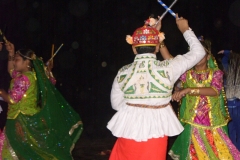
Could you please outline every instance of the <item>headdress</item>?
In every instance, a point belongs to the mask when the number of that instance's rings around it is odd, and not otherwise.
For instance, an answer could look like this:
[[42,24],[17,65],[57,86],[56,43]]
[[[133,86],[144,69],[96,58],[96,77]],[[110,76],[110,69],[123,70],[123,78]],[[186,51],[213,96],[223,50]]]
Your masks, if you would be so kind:
[[30,60],[35,60],[36,58],[36,56],[34,52],[33,53],[31,57],[30,57],[23,55],[19,50],[15,52],[17,53],[23,57]]
[[159,32],[158,30],[153,27],[156,23],[157,21],[153,17],[149,17],[145,22],[144,26],[136,29],[133,34],[132,36],[128,35],[126,37],[126,41],[130,44],[136,47],[141,46],[155,46],[157,45],[165,39],[164,33]]

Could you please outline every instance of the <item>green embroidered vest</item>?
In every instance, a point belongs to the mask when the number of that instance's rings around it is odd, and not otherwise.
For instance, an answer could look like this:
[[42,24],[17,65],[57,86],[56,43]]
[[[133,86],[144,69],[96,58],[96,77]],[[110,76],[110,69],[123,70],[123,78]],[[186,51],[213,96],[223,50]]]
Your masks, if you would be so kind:
[[[226,125],[229,119],[229,116],[226,105],[224,90],[222,90],[219,96],[205,96],[207,97],[208,105],[210,108],[209,112],[208,112],[210,120],[210,124],[211,124],[210,128],[212,128]],[[180,110],[180,120],[183,122],[188,123],[194,125],[198,125],[193,122],[196,116],[196,110],[198,106],[201,97],[199,96],[193,96],[187,95],[183,98]],[[192,70],[187,71],[186,82],[182,83],[184,88],[199,87],[210,87],[214,72],[218,70],[218,68],[212,69],[211,67],[209,70],[209,75],[207,79],[205,80],[200,84],[192,77],[191,72]],[[207,127],[205,126],[200,126],[203,127]]]

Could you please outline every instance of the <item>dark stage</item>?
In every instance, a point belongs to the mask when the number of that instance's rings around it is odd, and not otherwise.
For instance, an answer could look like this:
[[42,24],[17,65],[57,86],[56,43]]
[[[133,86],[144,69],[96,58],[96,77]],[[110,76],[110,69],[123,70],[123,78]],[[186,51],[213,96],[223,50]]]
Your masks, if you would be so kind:
[[[157,0],[123,0],[119,1],[115,0],[0,0],[0,27],[9,41],[15,45],[15,49],[27,47],[35,51],[38,56],[42,57],[46,62],[51,56],[51,48],[53,43],[57,49],[63,43],[64,45],[55,57],[53,72],[57,80],[56,87],[81,117],[84,125],[84,131],[73,152],[74,159],[95,160],[107,159],[108,156],[103,156],[99,155],[100,151],[111,149],[114,143],[115,139],[106,127],[107,123],[115,112],[111,107],[110,100],[110,94],[112,83],[119,69],[124,65],[131,63],[134,58],[130,45],[127,44],[125,40],[126,35],[131,34],[137,28],[143,26],[144,22],[151,14],[160,15],[165,11],[163,7],[158,4]],[[215,56],[218,50],[231,49],[240,53],[240,20],[239,16],[240,12],[240,0],[178,0],[172,10],[187,19],[191,27],[197,36],[201,35],[212,40],[212,51]],[[168,13],[162,21],[162,27],[161,31],[165,33],[166,38],[165,43],[172,55],[182,54],[188,51],[188,46],[181,33],[177,28],[174,18]],[[0,87],[6,89],[8,88],[10,78],[7,73],[7,53],[3,50],[0,54]],[[2,127],[4,125],[5,113],[7,108],[3,104],[5,112],[0,114]],[[171,4],[173,0],[163,0],[167,5]],[[170,146],[175,138],[169,138]],[[175,103],[174,107],[177,112],[177,104]],[[162,59],[158,53],[158,59]]]

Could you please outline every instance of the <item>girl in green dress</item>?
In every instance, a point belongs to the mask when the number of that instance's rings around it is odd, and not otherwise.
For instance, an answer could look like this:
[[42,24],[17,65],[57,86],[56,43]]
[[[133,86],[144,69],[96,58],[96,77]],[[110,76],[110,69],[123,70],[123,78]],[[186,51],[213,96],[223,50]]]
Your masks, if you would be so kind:
[[14,45],[9,42],[6,45],[9,55],[8,69],[12,79],[10,85],[9,91],[0,90],[0,95],[9,105],[6,127],[0,137],[0,159],[9,160],[25,159],[26,160],[48,160],[52,159],[57,160],[72,160],[71,152],[82,131],[82,123],[79,115],[75,112],[58,91],[45,74],[44,65],[41,59],[37,58],[32,50],[26,49],[18,50],[15,54]]
[[223,86],[223,72],[219,70],[216,63],[211,54],[211,45],[209,41],[204,41],[202,37],[200,37],[200,41],[204,47],[207,55],[196,65],[191,69],[181,76],[182,88],[173,94],[172,99],[178,101],[182,100],[179,114],[179,118],[185,130],[178,136],[169,153],[173,160],[223,160],[227,159],[236,160],[240,160],[240,153],[232,143],[227,134],[227,124],[230,118],[226,107]]

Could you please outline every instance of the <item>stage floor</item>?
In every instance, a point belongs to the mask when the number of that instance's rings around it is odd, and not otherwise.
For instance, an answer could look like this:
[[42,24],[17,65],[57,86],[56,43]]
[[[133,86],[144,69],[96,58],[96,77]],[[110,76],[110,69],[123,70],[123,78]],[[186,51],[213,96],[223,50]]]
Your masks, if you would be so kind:
[[[112,136],[107,137],[103,138],[91,138],[87,136],[87,135],[83,133],[80,138],[78,142],[76,144],[75,148],[72,153],[74,160],[108,160],[109,156],[110,155],[101,155],[101,153],[102,151],[111,150],[115,142],[116,138]],[[168,141],[168,148],[171,147],[176,137],[170,137]],[[171,160],[171,159],[168,155],[167,160]]]

